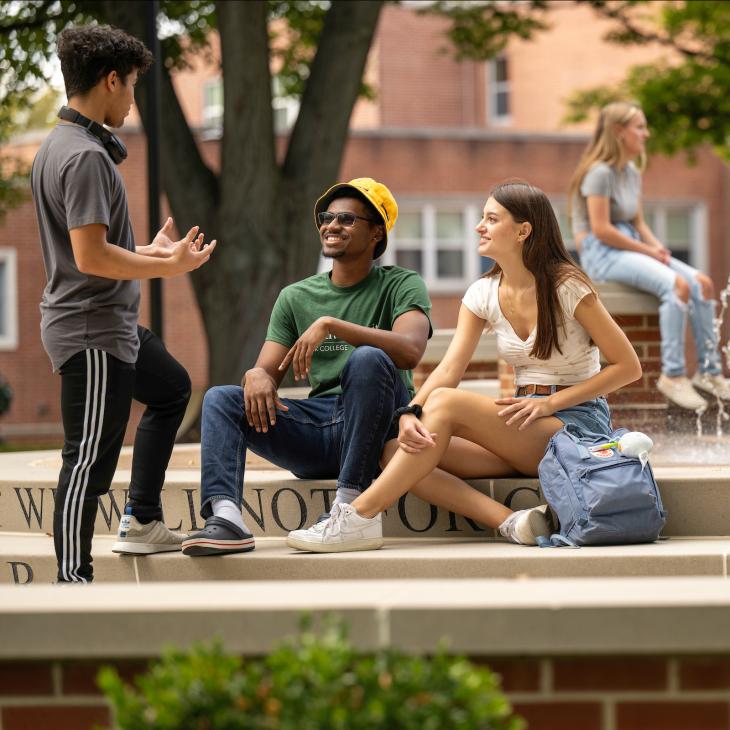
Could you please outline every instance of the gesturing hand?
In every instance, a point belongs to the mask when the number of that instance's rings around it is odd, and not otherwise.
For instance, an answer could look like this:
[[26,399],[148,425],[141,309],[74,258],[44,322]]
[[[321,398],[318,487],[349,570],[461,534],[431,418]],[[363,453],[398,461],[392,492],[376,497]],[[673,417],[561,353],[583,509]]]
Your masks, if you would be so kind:
[[498,411],[498,415],[506,419],[505,423],[508,426],[519,423],[518,431],[521,431],[528,427],[532,422],[539,418],[552,415],[556,409],[552,406],[549,396],[538,398],[517,398],[513,397],[496,399],[495,404],[508,406]]
[[429,432],[422,422],[414,414],[406,414],[400,417],[399,430],[399,434],[397,440],[400,448],[407,453],[417,453],[427,447],[436,445],[434,439],[438,434]]
[[151,246],[154,250],[153,256],[164,258],[171,256],[175,243],[170,237],[174,225],[172,217],[168,217],[164,225],[158,232],[152,241]]
[[198,232],[200,227],[196,226],[189,230],[185,238],[173,243],[169,258],[173,260],[174,274],[189,272],[198,268],[207,262],[216,246],[216,239],[204,247],[204,234]]
[[310,369],[313,355],[317,347],[322,343],[329,333],[327,318],[321,317],[308,327],[306,331],[301,335],[288,352],[278,369],[283,372],[292,363],[295,381],[304,379]]

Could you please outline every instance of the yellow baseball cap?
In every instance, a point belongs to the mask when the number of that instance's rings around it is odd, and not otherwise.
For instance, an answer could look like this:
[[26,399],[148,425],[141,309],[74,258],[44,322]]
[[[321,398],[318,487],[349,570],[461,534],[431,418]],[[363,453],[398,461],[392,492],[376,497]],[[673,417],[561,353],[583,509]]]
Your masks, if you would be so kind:
[[398,207],[395,199],[389,189],[383,184],[378,182],[371,178],[366,177],[354,179],[346,183],[337,183],[325,192],[316,202],[314,212],[315,226],[319,228],[317,217],[319,213],[326,210],[335,192],[345,189],[353,189],[365,197],[374,207],[380,216],[386,230],[384,238],[379,242],[374,251],[373,258],[376,259],[383,255],[387,246],[387,234],[392,228],[398,216]]

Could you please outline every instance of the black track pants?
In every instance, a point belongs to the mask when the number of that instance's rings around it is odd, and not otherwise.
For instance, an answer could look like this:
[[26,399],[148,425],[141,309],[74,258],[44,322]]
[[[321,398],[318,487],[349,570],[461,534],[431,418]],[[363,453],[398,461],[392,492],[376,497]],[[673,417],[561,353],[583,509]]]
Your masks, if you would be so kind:
[[160,339],[145,329],[139,327],[140,345],[137,363],[125,363],[102,350],[92,349],[81,351],[69,359],[60,370],[62,381],[62,414],[64,429],[63,463],[56,493],[54,516],[54,536],[59,582],[90,582],[93,578],[91,547],[99,497],[108,491],[115,471],[129,416],[132,398],[147,406],[136,433],[128,505],[135,516],[143,522],[162,518],[160,495],[176,432],[181,422],[190,396],[190,380],[186,371],[166,350]]

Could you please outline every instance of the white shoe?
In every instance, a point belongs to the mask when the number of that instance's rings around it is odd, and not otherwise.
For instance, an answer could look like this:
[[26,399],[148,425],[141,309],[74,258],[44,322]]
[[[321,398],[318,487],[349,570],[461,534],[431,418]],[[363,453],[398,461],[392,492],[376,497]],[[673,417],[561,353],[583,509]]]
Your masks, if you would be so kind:
[[534,508],[521,510],[512,513],[498,528],[500,533],[509,540],[518,544],[529,545],[536,545],[538,536],[549,538],[551,533],[550,527],[546,516],[548,505],[542,505]]
[[707,401],[694,389],[693,384],[687,377],[670,377],[661,375],[656,384],[657,389],[671,401],[680,407],[694,411],[707,409]]
[[290,532],[287,538],[287,546],[300,550],[321,553],[374,550],[383,547],[382,522],[380,513],[372,518],[362,518],[350,504],[343,503],[333,505],[329,520],[317,523],[306,530],[298,530]]
[[730,380],[719,374],[704,374],[696,373],[691,382],[694,388],[704,391],[723,400],[730,400]]
[[112,551],[117,553],[146,555],[160,552],[177,551],[181,550],[182,543],[186,536],[169,530],[160,520],[154,520],[146,524],[142,524],[132,515],[125,515],[121,517],[118,535],[118,539],[112,547]]

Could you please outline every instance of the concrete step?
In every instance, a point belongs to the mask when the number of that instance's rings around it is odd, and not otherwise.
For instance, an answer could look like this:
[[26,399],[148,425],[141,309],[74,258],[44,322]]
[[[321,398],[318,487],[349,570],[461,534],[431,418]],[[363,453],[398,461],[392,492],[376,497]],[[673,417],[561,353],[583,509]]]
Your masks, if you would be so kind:
[[[145,658],[158,655],[165,646],[188,647],[192,642],[207,641],[215,634],[229,652],[247,655],[267,653],[284,638],[297,633],[303,611],[311,615],[317,627],[325,616],[334,614],[347,621],[354,645],[363,652],[388,647],[416,653],[433,653],[446,641],[450,651],[478,656],[700,655],[730,652],[730,593],[727,580],[716,578],[516,579],[444,579],[435,591],[433,580],[376,580],[365,583],[355,580],[301,581],[294,586],[284,581],[241,581],[224,584],[207,582],[95,585],[81,587],[29,586],[21,590],[14,586],[0,586],[0,660]],[[554,727],[576,727],[562,721]]]
[[[335,492],[334,482],[329,480],[300,480],[253,457],[247,462],[244,519],[254,535],[276,537],[314,522],[317,516],[328,509]],[[656,467],[655,472],[669,517],[664,533],[668,536],[730,536],[730,467],[721,465],[703,465],[692,467]],[[60,462],[58,451],[0,454],[0,531],[51,533],[54,494]],[[425,503],[407,494],[384,516],[385,537],[495,537],[494,531]],[[188,531],[199,529],[202,524],[199,514],[199,446],[176,446],[167,476],[163,497],[166,522],[172,528]],[[535,506],[543,501],[536,478],[471,480],[474,486],[514,509]],[[116,534],[130,476],[131,449],[124,448],[110,494],[102,496],[95,530],[98,535]]]
[[[111,552],[114,537],[96,536],[93,546],[95,576],[98,582],[130,582],[135,583],[213,580],[251,580],[388,579],[504,578],[531,577],[703,576],[727,577],[730,540],[723,538],[673,538],[652,544],[585,548],[579,550],[530,548],[490,539],[391,538],[382,550],[323,555],[298,552],[287,547],[284,538],[258,538],[254,552],[227,556],[190,558],[176,552],[147,556],[121,556]],[[0,583],[51,583],[56,579],[56,564],[51,536],[4,532],[0,540]]]

